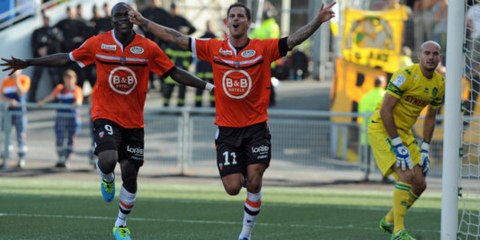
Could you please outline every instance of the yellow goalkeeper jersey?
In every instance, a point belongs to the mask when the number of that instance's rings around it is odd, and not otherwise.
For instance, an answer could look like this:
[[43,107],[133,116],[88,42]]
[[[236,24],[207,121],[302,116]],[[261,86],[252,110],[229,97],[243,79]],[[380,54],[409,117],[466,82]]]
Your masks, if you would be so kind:
[[[443,77],[436,72],[431,79],[425,77],[422,73],[419,64],[414,64],[414,65],[401,69],[394,73],[387,87],[387,93],[399,99],[393,110],[393,115],[398,132],[408,133],[422,111],[427,105],[431,105],[435,109],[440,108],[443,103],[445,87],[445,82]],[[383,100],[379,102],[371,120],[373,122],[381,123],[380,108],[382,104]],[[383,124],[377,124],[380,125],[383,127]]]

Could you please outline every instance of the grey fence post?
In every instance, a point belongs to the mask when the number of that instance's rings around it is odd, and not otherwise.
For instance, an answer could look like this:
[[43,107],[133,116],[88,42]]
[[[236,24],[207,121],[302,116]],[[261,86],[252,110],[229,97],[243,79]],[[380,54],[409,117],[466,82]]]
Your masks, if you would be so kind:
[[10,142],[11,128],[12,114],[8,111],[6,103],[1,105],[2,118],[3,140],[3,145],[2,158],[3,156],[2,166],[5,167],[7,166],[7,160],[8,160],[10,156],[8,155],[10,154],[9,150]]

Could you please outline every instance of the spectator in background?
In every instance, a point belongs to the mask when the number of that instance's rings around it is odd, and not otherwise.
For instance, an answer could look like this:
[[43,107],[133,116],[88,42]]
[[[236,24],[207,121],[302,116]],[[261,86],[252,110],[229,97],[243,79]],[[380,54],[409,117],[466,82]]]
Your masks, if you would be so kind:
[[[30,78],[26,75],[21,74],[21,70],[17,70],[3,80],[0,86],[0,101],[5,102],[8,106],[9,113],[12,114],[12,128],[15,128],[18,152],[18,160],[17,167],[24,168],[26,164],[25,158],[27,150],[26,140],[27,134],[26,132],[27,128],[27,121],[26,114],[27,110],[26,105],[26,95],[30,87]],[[9,156],[13,150],[12,138],[10,134]]]
[[[445,56],[446,43],[447,27],[447,20],[448,0],[437,0],[434,5],[433,4],[432,10],[434,13],[434,24],[433,35],[432,40],[438,42],[444,51],[442,54],[443,58]],[[445,62],[445,58],[442,59],[443,62]]]
[[[146,7],[140,11],[142,15],[146,17],[152,21],[159,24],[164,24],[167,26],[172,27],[172,21],[173,21],[169,12],[162,8],[162,0],[148,0]],[[155,90],[155,81],[160,81],[160,87],[164,92],[164,79],[156,76],[152,71],[149,77],[149,89]],[[150,39],[163,49],[165,49],[165,43],[157,37],[148,31],[144,31],[147,38]]]
[[[374,88],[365,94],[361,99],[358,105],[358,113],[362,115],[372,114],[375,110],[383,98],[385,93],[386,80],[384,76],[377,76],[374,81]],[[360,136],[360,143],[362,147],[362,153],[364,153],[361,159],[365,161],[362,165],[365,166],[366,174],[365,180],[368,181],[368,178],[370,170],[370,165],[372,157],[371,149],[368,145],[367,132],[366,132],[368,124],[370,118],[364,120],[362,116],[358,118],[361,127]],[[384,176],[383,178],[383,182],[389,182],[388,177]]]
[[113,27],[111,24],[111,19],[110,15],[109,10],[110,9],[108,3],[104,3],[102,8],[104,12],[104,16],[102,18],[99,13],[96,5],[95,4],[92,8],[93,17],[94,16],[90,21],[94,28],[93,35],[97,35],[106,32],[110,31]]
[[471,51],[475,51],[477,55],[476,54],[475,58],[479,59],[478,55],[480,55],[480,0],[476,0],[476,3],[472,6],[467,9],[466,16],[466,20],[467,30],[469,30],[469,36],[467,36],[467,42],[470,42],[469,46],[467,46]]
[[417,0],[414,5],[413,13],[414,19],[414,42],[415,46],[419,47],[422,43],[433,38],[433,33],[435,17],[435,14],[432,9],[435,4],[438,0]]
[[61,168],[67,168],[69,164],[68,163],[69,158],[74,151],[75,138],[80,131],[81,123],[79,108],[82,104],[83,100],[83,96],[82,89],[76,85],[77,78],[76,74],[73,70],[69,69],[63,74],[63,84],[58,84],[50,94],[36,104],[41,107],[46,103],[56,100],[59,104],[64,104],[67,106],[57,109],[55,124],[56,147],[58,158],[58,162],[56,163],[56,167]]
[[269,1],[265,1],[264,4],[262,16],[262,19],[259,26],[257,26],[250,32],[249,37],[250,38],[266,39],[275,38],[279,38],[280,36],[280,27],[275,18],[277,16],[277,12],[274,6]]
[[76,9],[75,11],[76,15],[76,19],[83,22],[83,23],[87,25],[89,24],[87,20],[83,17],[83,6],[80,2],[79,4],[77,4],[75,9]]
[[291,76],[291,79],[296,80],[302,80],[308,77],[309,73],[308,69],[309,61],[309,57],[303,51],[298,48],[296,48],[292,51],[291,58],[291,67],[289,75]]
[[[162,1],[160,0],[148,0],[148,2],[145,8],[140,11],[142,15],[146,17],[156,23],[161,23],[166,24],[170,26],[172,21],[171,16],[169,12],[162,8]],[[147,32],[145,32],[145,36],[150,39],[157,43],[160,47],[163,47],[164,42],[162,41],[151,33]]]
[[[63,52],[70,52],[79,47],[87,38],[89,34],[88,27],[83,21],[78,20],[74,8],[66,7],[67,18],[64,19],[58,22],[54,27],[58,29],[60,33],[62,45],[60,50]],[[78,78],[77,83],[78,86],[83,87],[83,84],[86,78],[85,72],[76,64],[72,64],[71,66],[67,66],[63,71],[70,68],[76,72]]]
[[469,97],[467,101],[465,101],[465,112],[466,120],[463,124],[468,125],[471,121],[470,117],[472,117],[475,111],[476,103],[480,90],[480,0],[475,0],[475,4],[468,8],[466,14],[466,18],[467,30],[469,30],[469,36],[467,36],[467,42],[469,42],[467,48],[470,53],[468,54],[469,58],[467,61],[467,69],[466,73],[471,80],[470,83],[470,92]]
[[399,68],[402,68],[410,66],[414,64],[411,57],[412,56],[412,52],[410,48],[407,46],[403,46],[401,49],[401,53],[399,63]]
[[[174,62],[176,67],[189,71],[188,70],[193,60],[190,52],[177,46],[176,44],[166,44],[165,52],[169,57]],[[186,35],[190,35],[196,31],[196,29],[187,19],[180,15],[180,10],[175,2],[172,2],[170,6],[171,24],[171,28],[182,33]],[[163,93],[163,103],[165,107],[169,106],[171,97],[174,90],[175,86],[178,86],[179,91],[178,92],[177,107],[181,107],[185,105],[186,86],[173,80],[171,77],[165,78]]]
[[[80,2],[79,4],[77,4],[75,9],[76,15],[76,20],[77,20],[83,23],[85,27],[83,38],[86,39],[94,35],[95,35],[95,28],[91,21],[87,21],[83,16],[83,6]],[[83,88],[83,84],[85,80],[89,82],[90,86],[93,88],[95,81],[96,81],[95,76],[95,67],[94,65],[90,65],[85,67],[82,71],[84,74],[84,78],[83,83],[79,83],[79,86]],[[64,71],[66,72],[72,69],[68,69]]]
[[[274,6],[269,1],[265,1],[263,7],[262,20],[260,26],[256,26],[249,35],[249,38],[266,39],[272,39],[280,37],[280,27],[275,18],[277,12]],[[269,106],[275,106],[276,102],[276,95],[275,88],[271,82],[271,90],[270,97]],[[272,73],[275,72],[275,63],[272,63],[271,66]]]
[[[35,30],[34,31],[31,38],[31,45],[32,53],[33,57],[43,57],[57,52],[60,50],[59,45],[59,36],[58,30],[50,26],[50,21],[48,16],[42,15],[43,26]],[[41,80],[44,70],[46,70],[48,74],[49,80],[52,84],[53,87],[60,82],[59,78],[59,73],[57,69],[53,68],[46,67],[40,66],[35,66],[33,70],[33,74],[31,83],[31,87],[29,91],[28,98],[28,102],[36,102],[36,94],[39,83]]]
[[[213,70],[211,64],[201,60],[199,58],[196,62],[196,75],[203,80],[213,84]],[[207,22],[206,20],[206,29],[205,33],[199,38],[206,38],[204,39],[211,38],[217,38],[212,29],[212,23],[209,19]],[[195,100],[195,107],[200,107],[202,106],[203,98],[203,93],[204,91],[200,89],[196,89]],[[215,107],[215,102],[214,93],[212,90],[209,95],[209,99],[210,107]]]

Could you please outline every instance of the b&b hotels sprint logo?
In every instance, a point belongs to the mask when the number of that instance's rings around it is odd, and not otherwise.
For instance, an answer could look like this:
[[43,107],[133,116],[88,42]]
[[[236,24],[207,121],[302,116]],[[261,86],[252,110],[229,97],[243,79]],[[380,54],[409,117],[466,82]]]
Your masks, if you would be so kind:
[[242,99],[248,95],[252,87],[252,81],[250,75],[246,71],[242,70],[229,70],[223,75],[222,84],[225,94],[231,98],[238,99]]
[[120,94],[127,95],[131,93],[135,88],[138,82],[135,73],[130,69],[126,67],[117,67],[110,72],[109,79],[109,84],[112,90]]

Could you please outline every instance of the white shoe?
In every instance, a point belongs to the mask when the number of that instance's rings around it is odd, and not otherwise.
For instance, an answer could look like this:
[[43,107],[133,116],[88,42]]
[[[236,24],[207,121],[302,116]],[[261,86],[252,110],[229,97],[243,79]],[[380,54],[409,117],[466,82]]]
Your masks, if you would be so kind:
[[25,168],[26,164],[26,162],[24,158],[20,158],[18,161],[17,167],[20,168]]

